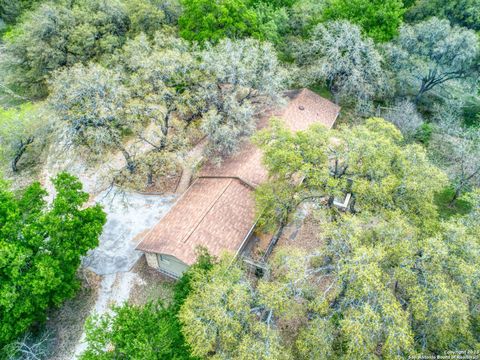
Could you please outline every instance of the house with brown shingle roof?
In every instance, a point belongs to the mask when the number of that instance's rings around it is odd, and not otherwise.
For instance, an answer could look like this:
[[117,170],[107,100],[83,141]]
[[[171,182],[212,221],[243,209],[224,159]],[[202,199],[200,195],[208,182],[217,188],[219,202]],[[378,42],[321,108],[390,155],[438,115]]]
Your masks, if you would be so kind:
[[[150,230],[136,248],[145,253],[149,265],[170,276],[177,278],[191,265],[196,261],[196,248],[205,247],[210,254],[219,256],[224,250],[238,255],[248,242],[256,225],[254,191],[256,187],[267,180],[267,172],[262,163],[262,151],[250,142],[246,142],[238,152],[222,162],[220,166],[210,163],[205,165],[197,178],[177,201],[168,213]],[[274,116],[282,118],[286,126],[293,131],[306,130],[312,123],[320,123],[331,129],[340,111],[338,106],[307,89],[285,92],[287,104],[276,111],[269,113],[260,120],[259,128],[266,126],[270,117]]]

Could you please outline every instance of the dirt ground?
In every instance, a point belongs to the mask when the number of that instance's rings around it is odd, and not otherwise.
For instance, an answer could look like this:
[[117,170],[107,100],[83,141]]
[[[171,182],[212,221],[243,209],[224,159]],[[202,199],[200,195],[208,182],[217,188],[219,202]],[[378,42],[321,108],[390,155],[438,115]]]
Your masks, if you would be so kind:
[[321,221],[316,218],[314,214],[308,214],[301,224],[297,226],[287,227],[283,233],[277,244],[276,249],[284,246],[301,248],[309,251],[317,249],[323,246],[323,240],[321,237]]
[[84,324],[94,305],[96,300],[101,281],[101,276],[89,271],[85,271],[80,275],[83,279],[80,291],[73,299],[66,301],[64,305],[60,308],[52,311],[49,315],[46,325],[46,329],[54,335],[54,350],[49,359],[56,360],[65,360],[70,359],[73,355],[75,347],[82,335]]
[[151,268],[147,265],[145,257],[142,257],[135,266],[132,271],[140,275],[142,282],[136,282],[132,287],[128,301],[132,304],[139,305],[143,305],[152,301],[162,300],[166,305],[169,304],[172,299],[173,293],[174,281],[154,269]]
[[128,272],[111,275],[98,275],[93,272],[86,270],[87,278],[82,281],[82,287],[76,296],[67,302],[59,309],[52,311],[47,322],[46,327],[54,338],[54,350],[49,359],[56,360],[68,360],[77,358],[86,347],[84,340],[84,324],[89,315],[107,313],[112,305],[120,305],[127,301],[136,305],[142,305],[148,302],[160,300],[167,304],[171,302],[173,294],[173,281],[148,266],[144,257],[141,257],[134,267]]

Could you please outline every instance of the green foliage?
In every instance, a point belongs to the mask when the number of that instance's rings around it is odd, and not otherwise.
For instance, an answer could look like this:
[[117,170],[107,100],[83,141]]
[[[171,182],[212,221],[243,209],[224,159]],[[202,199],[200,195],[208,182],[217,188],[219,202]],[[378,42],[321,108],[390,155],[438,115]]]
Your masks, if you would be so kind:
[[429,143],[431,139],[433,132],[433,127],[431,124],[427,123],[423,123],[419,128],[414,136],[415,140],[427,146],[428,146]]
[[205,99],[208,106],[206,110],[202,115],[202,129],[210,141],[209,151],[212,156],[220,158],[230,155],[236,151],[242,139],[252,134],[255,129],[256,112],[264,106],[269,105],[276,102],[284,85],[284,72],[277,59],[275,51],[270,44],[251,39],[233,41],[226,38],[214,47],[208,47],[202,54],[202,65],[211,79],[211,84],[219,84],[214,88],[210,88]]
[[463,111],[463,115],[464,121],[466,126],[476,127],[479,128],[480,126],[480,99],[472,96],[472,98],[466,101]]
[[193,355],[203,358],[212,356],[218,359],[280,359],[286,359],[291,358],[281,346],[281,341],[276,330],[270,329],[267,325],[257,321],[255,314],[250,310],[254,300],[254,293],[240,268],[228,257],[224,257],[209,271],[196,274],[191,293],[186,299],[180,310],[179,317],[182,324],[182,331],[192,350]]
[[255,0],[252,2],[256,5],[261,4],[268,4],[274,7],[275,8],[286,8],[291,7],[299,0]]
[[46,312],[49,308],[61,305],[64,300],[73,296],[79,285],[76,275],[81,259],[88,251],[96,246],[106,217],[100,206],[82,208],[89,196],[82,189],[81,183],[75,178],[63,172],[53,180],[56,192],[55,198],[49,208],[43,199],[47,194],[38,183],[32,184],[19,194],[11,193],[2,182],[0,191],[0,347],[8,344],[34,324],[45,320]]
[[[458,27],[452,27],[448,20],[431,19],[412,25],[406,25],[402,26],[399,37],[385,47],[387,63],[393,72],[399,88],[408,93],[416,95],[415,101],[418,102],[425,93],[452,82],[474,79],[478,76],[477,63],[480,49],[477,36],[473,31]],[[469,83],[465,82],[460,83],[466,93],[470,87]]]
[[86,66],[78,64],[69,69],[55,74],[51,87],[51,95],[49,100],[60,119],[66,122],[67,126],[71,131],[77,143],[84,145],[91,149],[93,153],[101,153],[110,147],[122,147],[122,135],[132,126],[124,115],[126,104],[130,96],[128,89],[123,85],[120,74],[96,64]]
[[326,150],[329,142],[328,137],[328,131],[321,125],[312,127],[310,131],[293,133],[284,128],[280,121],[273,121],[270,129],[257,134],[255,140],[262,148],[264,152],[264,161],[269,173],[276,174],[269,183],[258,187],[257,194],[258,213],[264,214],[260,217],[260,225],[270,229],[279,222],[285,224],[289,215],[303,200],[304,196],[297,196],[305,185],[299,181],[304,173],[315,174],[315,182],[320,186],[328,177],[328,156]]
[[[317,1],[319,0],[301,0],[294,3],[290,9],[288,9],[289,15],[289,21],[290,31],[293,36],[306,37],[309,31],[321,21],[326,4],[325,0]],[[293,38],[292,41],[297,41],[301,38]]]
[[136,36],[142,33],[146,34],[149,38],[153,38],[157,31],[162,31],[166,25],[167,26],[177,25],[181,10],[179,0],[122,0],[122,2],[125,6],[125,10],[129,20],[129,36],[132,37]]
[[130,32],[134,34],[144,33],[153,36],[155,32],[159,29],[166,20],[165,15],[160,6],[156,2],[158,1],[130,0],[125,2],[126,7],[126,11],[130,20]]
[[453,216],[458,215],[465,215],[469,213],[472,209],[472,204],[464,198],[457,199],[454,203],[450,202],[455,195],[455,189],[451,187],[447,187],[442,191],[438,193],[435,197],[435,201],[440,211],[439,212],[440,216],[447,219]]
[[254,9],[259,25],[259,33],[257,37],[262,40],[267,40],[275,44],[280,45],[286,35],[290,29],[288,24],[289,16],[287,9],[284,7],[275,7],[273,4],[261,2],[253,8]]
[[[170,173],[175,170],[175,153],[185,149],[189,144],[187,132],[191,124],[198,120],[200,130],[208,137],[210,153],[219,159],[234,152],[243,138],[251,134],[255,127],[255,115],[259,108],[274,102],[283,86],[283,71],[270,44],[251,39],[233,41],[226,39],[213,46],[197,51],[186,41],[177,37],[170,30],[166,29],[150,39],[143,34],[127,41],[111,69],[94,63],[86,65],[79,64],[55,73],[51,85],[49,101],[59,118],[64,121],[77,144],[87,147],[93,154],[102,155],[113,149],[122,152],[126,161],[128,173],[119,177],[126,178],[132,174],[145,173],[150,177],[155,173]],[[133,149],[123,145],[127,137],[133,138],[152,150],[141,157],[136,157]]]
[[[128,172],[133,173],[137,168],[157,168],[173,159],[167,152],[182,148],[186,142],[183,130],[186,124],[171,118],[174,112],[181,118],[196,117],[195,109],[190,103],[196,104],[193,86],[197,84],[198,64],[189,52],[189,48],[184,42],[160,32],[151,42],[144,34],[128,41],[120,55],[115,70],[93,63],[86,65],[77,64],[66,70],[55,73],[51,84],[49,101],[60,119],[63,120],[77,144],[88,148],[92,154],[102,155],[113,149],[121,152],[127,164]],[[135,137],[157,152],[160,156],[149,155],[140,167],[123,142],[128,136]],[[175,167],[169,169],[164,169],[170,173]]]
[[[293,134],[276,124],[269,129],[261,132],[257,137],[257,143],[263,148],[265,155],[264,161],[272,179],[270,183],[259,188],[257,197],[259,213],[263,209],[262,223],[268,226],[276,222],[284,223],[288,214],[306,199],[326,197],[343,199],[347,192],[351,192],[354,199],[352,210],[357,211],[377,212],[383,209],[397,208],[419,223],[426,223],[426,219],[435,217],[436,211],[433,201],[434,194],[446,184],[446,179],[443,173],[429,163],[424,149],[418,145],[402,145],[403,141],[401,133],[392,125],[383,119],[368,119],[366,124],[349,128],[343,127],[330,132],[321,126],[314,126],[310,130]],[[330,137],[336,138],[332,145]]]
[[0,0],[0,18],[6,23],[11,24],[15,23],[18,18],[25,12],[31,9],[43,0]]
[[333,349],[334,333],[334,329],[331,322],[325,319],[320,318],[316,318],[309,323],[308,327],[301,329],[295,345],[298,350],[300,359],[308,360],[319,359],[332,359],[334,356]]
[[227,37],[232,39],[250,36],[258,34],[258,20],[254,10],[250,6],[250,0],[222,0],[218,1],[202,0],[185,0],[181,2],[185,10],[179,20],[180,32],[181,36],[186,39],[201,42],[209,41],[215,43],[223,38]]
[[274,1],[228,0],[214,1],[200,0],[188,1],[184,0],[183,4],[184,10],[179,20],[180,33],[183,38],[191,41],[216,43],[224,38],[237,39],[252,37],[262,40],[266,40],[279,44],[289,30],[289,21],[288,8],[295,2],[291,1]]
[[[381,220],[376,216],[346,216],[338,224],[332,224],[331,243],[327,251],[327,256],[334,256],[342,265],[341,278],[346,290],[341,307],[345,309],[344,316],[340,323],[343,335],[353,345],[360,336],[375,348],[379,341],[383,344],[382,351],[390,350],[387,358],[414,353],[413,344],[420,351],[436,352],[471,346],[475,343],[468,314],[474,309],[468,305],[476,301],[476,295],[472,285],[478,275],[477,271],[472,271],[472,262],[479,245],[472,232],[465,233],[466,228],[456,223],[444,224],[436,235],[427,238],[421,235],[399,214],[394,213]],[[357,354],[363,347],[354,346],[350,349]],[[458,253],[457,245],[467,251],[462,256]],[[358,322],[356,328],[349,329],[353,320]],[[366,325],[364,333],[359,335],[358,331]],[[409,263],[416,263],[414,267],[404,266]],[[350,332],[356,333],[355,337],[348,336]],[[471,242],[466,248],[464,241]],[[362,309],[357,314],[356,308]]]
[[[266,358],[274,353],[273,358],[316,359],[401,359],[419,354],[432,355],[450,350],[473,349],[478,342],[478,283],[480,275],[476,262],[480,249],[477,233],[480,228],[478,215],[479,197],[476,191],[469,199],[473,209],[471,213],[442,223],[435,219],[424,219],[435,224],[426,231],[411,221],[412,216],[395,207],[375,212],[368,212],[340,214],[325,209],[316,211],[318,238],[317,248],[307,252],[298,248],[277,248],[269,262],[269,276],[259,280],[248,277],[235,261],[229,257],[224,258],[209,271],[197,277],[192,291],[181,308],[180,317],[186,338],[194,353],[200,356],[226,359],[234,357],[239,359]],[[250,353],[244,353],[245,342],[250,346]]]
[[401,24],[404,11],[402,0],[330,0],[325,7],[323,17],[323,21],[344,19],[360,26],[368,36],[378,42],[382,42],[390,40],[397,35],[399,28]]
[[194,274],[210,271],[216,261],[216,259],[209,255],[206,249],[200,249],[195,264],[191,266],[187,272],[185,272],[175,285],[174,292],[174,300],[173,304],[174,308],[178,311],[190,292],[192,291],[192,287],[195,280],[196,275]]
[[448,19],[453,24],[468,28],[476,31],[480,30],[480,0],[419,0],[409,10],[406,14],[406,20],[413,21],[424,20],[433,16]]
[[465,128],[456,121],[451,122],[444,120],[438,127],[430,143],[430,155],[437,162],[439,166],[445,169],[449,176],[451,184],[454,189],[454,194],[451,200],[453,204],[458,197],[464,192],[480,186],[480,165],[478,161],[480,154],[480,132],[474,128]]
[[[258,209],[263,211],[263,224],[271,224],[272,218],[285,225],[289,215],[304,201],[313,202],[324,209],[319,212],[319,249],[308,253],[295,249],[279,250],[270,263],[271,276],[257,285],[255,304],[263,304],[272,311],[277,325],[295,327],[295,332],[281,335],[296,338],[294,350],[303,358],[310,359],[315,357],[364,359],[369,358],[400,359],[418,353],[436,353],[454,349],[473,348],[478,341],[477,283],[480,275],[475,263],[480,247],[477,234],[479,223],[475,215],[478,204],[478,194],[474,192],[468,200],[462,199],[455,217],[445,222],[440,221],[436,206],[446,206],[442,191],[447,183],[445,175],[428,162],[423,148],[417,145],[405,145],[399,130],[381,119],[368,119],[364,125],[329,131],[317,125],[304,132],[291,133],[275,122],[255,139],[265,152],[264,161],[272,180],[257,190]],[[334,197],[342,199],[348,191],[354,199],[345,215],[330,206]],[[311,347],[314,342],[322,344],[315,356],[311,355]],[[440,214],[445,217],[446,213],[442,207]]]
[[84,360],[95,359],[114,359],[123,358],[143,360],[172,359],[187,359],[191,358],[180,331],[180,325],[173,310],[160,304],[150,303],[144,306],[135,306],[127,304],[121,307],[115,307],[112,314],[105,315],[100,318],[96,317],[89,318],[86,325],[88,348],[80,358]]

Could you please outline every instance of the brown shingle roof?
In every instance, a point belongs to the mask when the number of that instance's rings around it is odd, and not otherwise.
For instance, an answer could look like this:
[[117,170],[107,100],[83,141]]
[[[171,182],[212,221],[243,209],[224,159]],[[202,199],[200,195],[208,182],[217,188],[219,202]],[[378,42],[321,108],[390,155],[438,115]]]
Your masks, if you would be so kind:
[[237,177],[254,186],[256,186],[266,181],[268,173],[262,164],[262,158],[263,154],[261,150],[249,141],[247,141],[237,153],[225,160],[219,165],[212,163],[207,163],[200,172],[200,177]]
[[333,126],[340,111],[340,107],[328,100],[307,89],[303,89],[299,91],[290,91],[285,94],[290,100],[280,115],[284,120],[288,128],[293,131],[298,131],[305,130],[314,123],[320,123],[324,125],[329,129]]
[[[212,255],[218,255],[224,250],[235,252],[239,249],[255,222],[255,203],[252,188],[267,180],[267,173],[262,163],[262,151],[247,140],[239,152],[227,159],[219,166],[212,164],[206,164],[200,174],[200,178],[196,180],[177,202],[170,211],[145,237],[136,248],[146,252],[160,253],[172,255],[189,265],[194,264],[196,257],[195,249],[199,246],[206,247]],[[330,129],[333,125],[340,110],[338,106],[307,89],[297,91],[290,91],[285,94],[289,101],[284,107],[275,112],[271,111],[259,123],[259,127],[265,126],[272,115],[283,118],[287,127],[294,131],[306,130],[311,124],[320,122]]]
[[136,249],[147,252],[160,253],[173,255],[188,265],[194,264],[196,257],[195,249],[199,246],[207,247],[211,254],[218,255],[224,250],[236,252],[254,223],[255,207],[253,189],[238,179],[232,178],[198,178],[177,202],[166,216],[149,232]]

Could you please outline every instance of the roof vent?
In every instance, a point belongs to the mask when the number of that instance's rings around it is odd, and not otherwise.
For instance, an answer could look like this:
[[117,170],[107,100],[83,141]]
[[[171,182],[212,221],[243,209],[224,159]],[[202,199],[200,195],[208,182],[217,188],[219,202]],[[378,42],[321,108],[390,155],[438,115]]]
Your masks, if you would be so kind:
[[305,109],[304,106],[300,105],[298,108],[300,108],[298,109],[303,111]]

